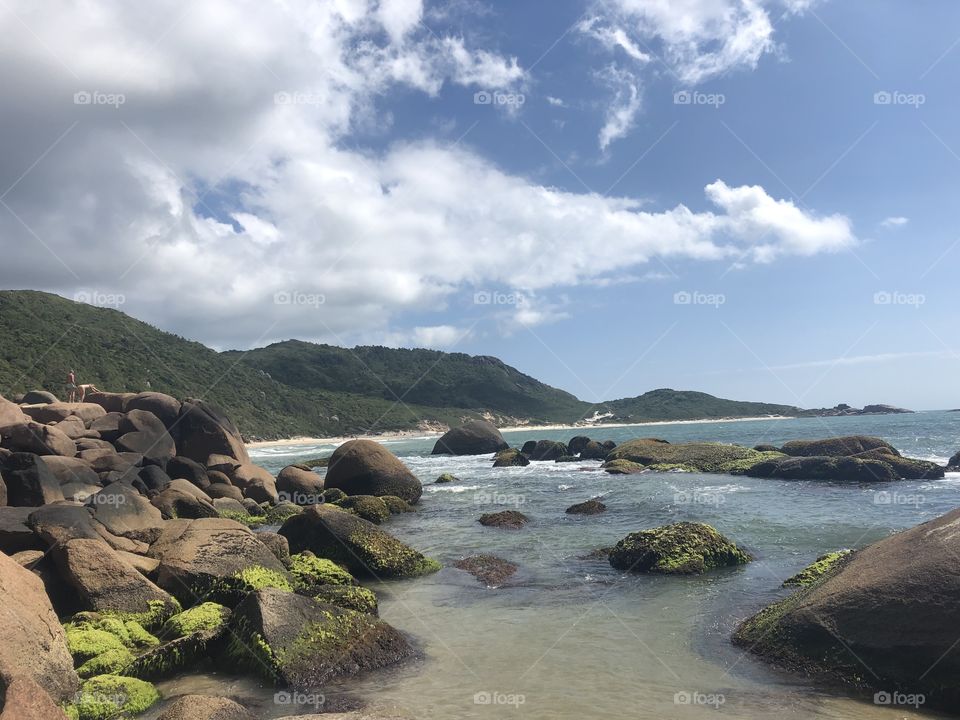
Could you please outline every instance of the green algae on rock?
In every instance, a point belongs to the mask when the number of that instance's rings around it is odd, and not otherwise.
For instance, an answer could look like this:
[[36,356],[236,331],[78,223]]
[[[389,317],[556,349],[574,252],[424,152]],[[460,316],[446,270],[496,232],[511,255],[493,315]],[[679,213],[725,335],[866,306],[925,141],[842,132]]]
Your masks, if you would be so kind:
[[435,572],[440,569],[440,564],[428,558],[371,523],[339,508],[324,504],[309,507],[301,514],[287,520],[278,532],[287,538],[292,554],[309,550],[319,557],[330,559],[346,568],[355,576],[374,576],[384,578],[412,577]]
[[312,595],[316,600],[343,608],[373,615],[378,615],[378,600],[374,592],[367,588],[356,586],[331,585],[313,588]]
[[434,481],[438,484],[443,484],[457,482],[459,481],[459,478],[450,473],[443,473]]
[[82,684],[74,705],[67,708],[67,713],[80,720],[112,720],[142,713],[155,704],[160,698],[159,692],[152,684],[135,678],[105,674],[90,678]]
[[368,495],[353,495],[340,499],[333,504],[375,524],[380,524],[389,518],[391,513],[386,503],[379,497]]
[[735,467],[734,463],[741,463],[753,460],[758,461],[763,458],[763,454],[751,449],[740,446],[715,443],[684,443],[672,444],[649,439],[639,439],[625,442],[613,449],[608,455],[608,460],[628,460],[644,466],[659,465],[677,466],[697,472],[720,473],[729,471],[724,468]]
[[789,578],[783,584],[784,587],[795,586],[808,586],[835,570],[839,565],[851,552],[850,550],[842,550],[822,555],[815,562],[809,565],[800,572]]
[[350,586],[358,584],[356,579],[345,569],[329,559],[316,557],[313,553],[307,551],[289,557],[289,570],[297,586],[308,587],[316,585],[335,585]]
[[411,512],[415,512],[415,507],[401,498],[387,495],[389,496],[382,496],[379,498],[387,507],[391,514],[398,514]]
[[643,465],[626,459],[607,460],[600,468],[611,474],[638,474],[643,472],[647,469]]
[[506,449],[496,453],[494,457],[493,467],[497,468],[506,467],[520,467],[530,465],[530,460],[518,450],[514,449]]
[[401,633],[386,623],[369,614],[346,609],[321,602],[313,598],[266,588],[249,594],[236,609],[231,624],[232,632],[227,654],[231,660],[273,681],[296,688],[316,688],[332,678],[387,666],[410,656],[412,649]]
[[214,602],[205,602],[170,618],[164,625],[160,632],[160,636],[165,639],[171,639],[183,637],[196,632],[215,631],[223,627],[229,618],[230,612],[229,608]]
[[610,553],[609,562],[615,569],[634,572],[666,574],[700,574],[716,568],[735,566],[751,561],[751,556],[710,526],[701,523],[681,522],[670,525],[630,534],[618,543]]

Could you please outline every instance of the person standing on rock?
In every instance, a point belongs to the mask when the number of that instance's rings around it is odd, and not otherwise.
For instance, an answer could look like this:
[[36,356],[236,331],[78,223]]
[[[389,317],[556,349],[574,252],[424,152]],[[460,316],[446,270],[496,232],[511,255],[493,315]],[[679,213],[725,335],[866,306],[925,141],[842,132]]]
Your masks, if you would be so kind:
[[71,369],[68,374],[66,386],[68,398],[67,402],[73,403],[77,400],[78,387],[76,383],[76,378],[74,370]]
[[88,393],[100,393],[99,389],[93,384],[80,384],[79,387],[79,402],[84,402],[85,398]]

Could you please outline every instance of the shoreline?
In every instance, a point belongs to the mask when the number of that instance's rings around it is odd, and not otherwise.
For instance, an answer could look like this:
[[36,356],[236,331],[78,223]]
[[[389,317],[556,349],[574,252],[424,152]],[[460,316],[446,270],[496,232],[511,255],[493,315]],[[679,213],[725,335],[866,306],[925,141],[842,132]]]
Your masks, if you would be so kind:
[[[711,424],[737,422],[753,422],[771,420],[787,420],[798,419],[793,416],[760,416],[756,417],[680,420],[649,421],[638,423],[615,423],[581,424],[577,425],[559,424],[507,426],[498,428],[501,433],[539,430],[548,431],[567,430],[574,431],[607,428],[640,427],[672,425],[703,424]],[[297,437],[265,441],[256,441],[245,443],[246,448],[281,447],[304,445],[339,445],[353,439],[366,439],[381,442],[388,442],[409,439],[425,439],[443,436],[443,432],[423,430],[404,430],[372,435],[341,436],[324,438],[308,437]]]

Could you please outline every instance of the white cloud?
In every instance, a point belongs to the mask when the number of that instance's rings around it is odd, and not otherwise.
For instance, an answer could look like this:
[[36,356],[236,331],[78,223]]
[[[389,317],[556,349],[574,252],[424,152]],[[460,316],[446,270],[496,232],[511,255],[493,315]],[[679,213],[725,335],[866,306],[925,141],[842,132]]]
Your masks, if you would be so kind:
[[885,219],[881,222],[881,226],[885,228],[895,228],[904,226],[909,223],[909,218],[898,216],[893,216]]
[[563,99],[551,96],[546,96],[546,99],[549,104],[556,107],[568,107]]
[[[501,287],[539,294],[539,303],[515,313],[517,322],[536,324],[560,317],[566,311],[547,295],[577,284],[623,278],[656,257],[709,261],[747,254],[752,261],[838,250],[855,242],[848,219],[838,216],[818,218],[755,187],[730,187],[719,181],[706,188],[717,212],[695,212],[683,205],[654,211],[639,199],[566,192],[505,171],[467,148],[428,141],[387,145],[379,152],[349,149],[354,127],[384,123],[376,101],[397,84],[434,94],[446,83],[523,83],[517,60],[470,47],[460,38],[437,39],[414,26],[415,2],[392,7],[342,1],[269,3],[216,0],[189,5],[168,1],[157,5],[90,0],[83,7],[57,0],[50,7],[19,0],[0,19],[0,83],[5,89],[0,190],[36,164],[3,199],[17,217],[0,205],[0,286],[52,289],[70,297],[78,288],[125,294],[127,313],[224,348],[293,337],[347,342],[355,337],[391,333],[406,313],[441,313],[476,288]],[[462,322],[443,316],[404,332],[410,341],[438,345],[450,341]],[[127,101],[119,108],[72,104],[73,93],[83,89],[125,93]],[[636,94],[626,93],[623,127],[627,125]],[[161,42],[156,42],[156,19],[171,23]],[[277,92],[294,93],[278,105]],[[24,33],[17,15],[32,29]]]
[[605,71],[600,74],[608,85],[613,88],[613,97],[610,101],[606,112],[604,124],[600,131],[598,139],[600,149],[605,151],[612,142],[624,136],[631,130],[642,107],[642,94],[637,79],[630,71],[620,70],[611,65]]

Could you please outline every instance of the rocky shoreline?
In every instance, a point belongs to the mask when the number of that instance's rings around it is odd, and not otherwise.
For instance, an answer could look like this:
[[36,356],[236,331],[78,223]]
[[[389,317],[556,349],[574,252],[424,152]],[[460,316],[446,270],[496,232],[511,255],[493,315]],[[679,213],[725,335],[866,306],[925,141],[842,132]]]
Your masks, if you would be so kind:
[[[320,693],[331,679],[376,671],[414,656],[414,641],[378,617],[377,598],[362,582],[419,577],[440,570],[440,565],[381,528],[394,514],[414,512],[424,490],[420,479],[380,443],[352,439],[318,462],[285,467],[276,476],[251,462],[237,427],[216,407],[195,399],[180,400],[157,393],[93,393],[82,403],[64,403],[36,393],[21,405],[0,398],[0,605],[17,621],[0,624],[0,682],[4,700],[0,720],[101,720],[136,716],[162,700],[153,682],[209,663],[237,670],[294,693]],[[828,628],[878,660],[890,687],[906,688],[905,670],[943,649],[930,631],[897,661],[882,662],[882,657],[903,652],[894,635],[878,640],[843,610],[867,593],[894,612],[920,619],[938,610],[946,627],[960,615],[952,528],[960,519],[953,514],[848,555],[822,557],[797,578],[798,594],[744,623],[734,639],[773,661],[873,685],[834,657],[838,651],[817,624],[834,611]],[[543,462],[596,461],[609,473],[686,472],[738,474],[767,478],[882,483],[903,479],[936,479],[960,465],[960,452],[947,467],[905,457],[882,439],[861,436],[790,442],[779,448],[668,442],[651,437],[617,444],[578,435],[566,443],[542,439],[511,449],[493,424],[473,420],[440,436],[433,451],[436,455],[489,455],[496,468]],[[631,533],[604,554],[619,572],[692,575],[749,563],[751,554],[706,524],[681,522]],[[228,698],[190,696],[165,707],[161,720],[249,719],[255,717]],[[493,589],[509,581],[518,566],[492,555],[465,557],[456,565]],[[916,688],[935,704],[948,705],[956,700],[952,660]],[[529,518],[513,509],[477,518],[493,532],[522,532]],[[608,509],[596,496],[566,510],[589,518]],[[890,566],[881,577],[873,568],[884,560],[918,553],[924,561]],[[917,583],[935,580],[937,586],[918,593]],[[778,643],[761,642],[766,631],[775,633]],[[854,593],[841,604],[833,600],[840,593]],[[445,473],[437,483],[459,482]]]

